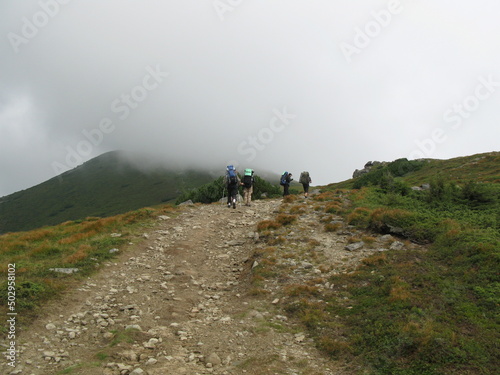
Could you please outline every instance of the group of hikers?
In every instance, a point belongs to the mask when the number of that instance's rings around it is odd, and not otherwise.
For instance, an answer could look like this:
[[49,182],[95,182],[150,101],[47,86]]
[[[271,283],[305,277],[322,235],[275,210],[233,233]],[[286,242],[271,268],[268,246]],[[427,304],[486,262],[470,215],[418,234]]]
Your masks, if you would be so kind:
[[[244,175],[241,180],[236,170],[233,165],[227,166],[224,182],[227,189],[227,207],[235,209],[237,201],[238,188],[243,185],[243,201],[245,206],[250,206],[251,198],[253,191],[254,181],[254,173],[253,169],[245,169]],[[293,180],[292,173],[285,171],[281,176],[280,181],[280,185],[284,187],[283,194],[284,197],[290,194],[289,189],[290,184]],[[303,171],[300,176],[299,181],[302,184],[304,192],[304,197],[308,199],[309,190],[309,186],[312,181],[308,171]]]

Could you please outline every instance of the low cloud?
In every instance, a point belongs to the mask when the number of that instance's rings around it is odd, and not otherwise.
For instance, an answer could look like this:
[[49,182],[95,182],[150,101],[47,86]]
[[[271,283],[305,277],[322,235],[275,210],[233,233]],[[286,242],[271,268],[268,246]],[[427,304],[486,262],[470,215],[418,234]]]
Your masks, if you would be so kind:
[[[500,43],[499,5],[483,0],[472,8],[468,2],[403,2],[367,0],[357,2],[319,1],[314,5],[296,0],[280,0],[269,3],[249,2],[195,2],[111,0],[101,1],[39,0],[1,3],[0,12],[0,69],[3,73],[0,88],[0,196],[28,188],[103,153],[116,149],[151,154],[162,164],[191,168],[224,168],[227,163],[277,172],[309,170],[314,183],[323,184],[347,179],[368,160],[391,160],[421,153],[428,157],[442,158],[498,150],[500,90],[479,91],[478,105],[472,101],[480,78],[500,83],[499,50],[491,47]],[[465,116],[449,111],[457,103],[471,109]],[[346,58],[346,43],[360,50]],[[446,120],[458,114],[461,126]],[[369,37],[368,42],[359,35],[360,31]]]

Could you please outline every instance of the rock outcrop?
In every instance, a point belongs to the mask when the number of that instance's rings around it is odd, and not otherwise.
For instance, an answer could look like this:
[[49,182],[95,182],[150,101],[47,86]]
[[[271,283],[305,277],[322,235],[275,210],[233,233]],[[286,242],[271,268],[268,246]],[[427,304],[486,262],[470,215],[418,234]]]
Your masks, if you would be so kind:
[[368,161],[364,166],[364,168],[360,170],[356,169],[353,173],[353,178],[356,178],[361,176],[371,171],[374,167],[383,166],[387,164],[387,162],[372,161]]

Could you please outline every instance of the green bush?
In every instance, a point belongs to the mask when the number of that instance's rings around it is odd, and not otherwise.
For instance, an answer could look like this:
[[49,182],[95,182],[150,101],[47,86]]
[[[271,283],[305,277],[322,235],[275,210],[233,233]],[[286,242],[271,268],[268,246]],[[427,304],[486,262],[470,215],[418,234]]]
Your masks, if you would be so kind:
[[394,178],[393,174],[389,170],[385,170],[383,174],[380,179],[379,185],[381,189],[384,193],[390,193],[402,195],[406,195],[410,194],[411,188],[407,184],[400,180]]
[[414,172],[420,169],[425,165],[425,161],[414,160],[410,161],[405,158],[401,158],[396,160],[388,165],[387,168],[393,176],[398,177],[404,176],[410,172]]
[[257,199],[261,199],[263,194],[266,194],[268,198],[273,198],[282,196],[280,187],[272,184],[258,176],[254,176],[255,180],[253,190],[253,198]]
[[[416,160],[412,161],[408,161],[406,158],[402,158],[390,163],[386,166],[379,166],[372,170],[368,173],[361,176],[356,179],[353,184],[353,188],[358,189],[365,186],[373,186],[382,185],[383,190],[388,188],[394,178],[404,176],[409,173],[421,169],[425,164],[425,162]],[[407,193],[409,188],[404,187],[403,191]],[[401,190],[402,186],[399,187]]]
[[179,204],[185,201],[190,200],[196,203],[210,203],[215,202],[219,200],[223,197],[225,188],[224,182],[224,178],[221,176],[212,182],[186,192],[185,192],[178,197],[175,204]]
[[485,205],[494,204],[498,202],[498,198],[499,194],[498,190],[491,185],[487,184],[480,184],[473,181],[468,181],[462,188],[461,193],[460,191],[461,198],[465,200],[468,204],[474,207],[479,207]]
[[[185,201],[190,200],[196,203],[205,203],[205,204],[219,201],[223,196],[227,196],[227,190],[224,181],[224,177],[222,176],[212,182],[184,193],[179,196],[176,201],[176,205]],[[265,193],[269,197],[275,197],[280,196],[280,188],[271,184],[258,176],[254,176],[254,182],[252,199],[261,199]],[[239,189],[241,195],[243,191],[241,186]]]

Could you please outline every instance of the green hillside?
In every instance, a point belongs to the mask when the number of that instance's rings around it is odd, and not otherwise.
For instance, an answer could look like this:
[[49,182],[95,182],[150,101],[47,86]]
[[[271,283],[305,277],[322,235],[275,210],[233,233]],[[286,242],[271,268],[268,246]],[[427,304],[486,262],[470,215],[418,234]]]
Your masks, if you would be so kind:
[[[357,178],[327,187],[322,195],[322,200],[327,202],[324,211],[343,216],[347,223],[369,233],[390,234],[407,243],[425,244],[424,250],[390,251],[376,254],[364,260],[364,265],[349,274],[335,276],[328,281],[335,285],[331,296],[321,296],[332,305],[329,311],[335,319],[323,314],[319,324],[312,326],[316,333],[325,326],[319,338],[325,350],[334,356],[349,357],[369,367],[371,374],[431,375],[446,374],[498,374],[499,352],[500,280],[498,272],[500,266],[500,152],[482,154],[445,160],[409,161],[405,159],[396,160]],[[347,310],[338,303],[338,294],[349,298],[351,309]],[[346,340],[339,340],[334,336],[339,330],[345,333]],[[308,314],[317,313],[314,307],[309,307]]]
[[145,207],[175,200],[183,191],[200,186],[213,180],[214,176],[209,173],[191,170],[180,172],[161,167],[142,171],[124,159],[125,152],[113,151],[95,158],[74,169],[31,188],[0,198],[0,233],[33,229],[46,225],[52,225],[71,220],[81,219],[89,216],[106,217]]
[[[389,170],[394,177],[401,177],[409,186],[418,186],[425,183],[429,183],[432,178],[440,177],[449,181],[453,181],[460,184],[469,181],[492,183],[500,183],[500,152],[491,152],[487,153],[454,158],[446,160],[432,159],[425,159],[403,163],[404,159],[399,159],[398,163],[394,162],[387,166],[381,165],[371,171],[366,175],[341,182],[328,185],[329,189],[359,187],[359,182],[365,180],[367,184],[361,183],[365,186],[376,184],[377,176],[381,176],[383,172]],[[409,167],[412,163],[413,167]]]

